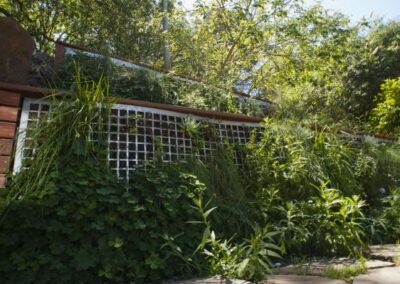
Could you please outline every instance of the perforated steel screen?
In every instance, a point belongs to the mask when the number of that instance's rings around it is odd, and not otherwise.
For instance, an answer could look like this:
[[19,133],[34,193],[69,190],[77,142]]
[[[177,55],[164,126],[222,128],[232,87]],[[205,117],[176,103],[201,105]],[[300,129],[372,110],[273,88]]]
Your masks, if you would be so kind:
[[[109,165],[120,178],[128,179],[131,171],[139,164],[148,160],[152,160],[157,154],[161,155],[164,161],[182,160],[193,155],[198,155],[203,159],[212,156],[217,144],[245,144],[249,141],[251,133],[260,131],[261,126],[256,123],[245,123],[229,121],[219,121],[191,115],[191,120],[197,122],[203,130],[202,142],[200,145],[184,131],[185,122],[188,118],[187,114],[131,105],[115,104],[112,109],[107,127]],[[14,171],[19,171],[24,160],[31,158],[34,152],[34,148],[27,129],[29,125],[34,125],[38,122],[39,118],[48,112],[50,107],[49,103],[39,100],[25,99],[21,117],[19,142]],[[235,161],[237,165],[241,163],[239,155],[235,154]],[[93,134],[94,140],[97,134]]]

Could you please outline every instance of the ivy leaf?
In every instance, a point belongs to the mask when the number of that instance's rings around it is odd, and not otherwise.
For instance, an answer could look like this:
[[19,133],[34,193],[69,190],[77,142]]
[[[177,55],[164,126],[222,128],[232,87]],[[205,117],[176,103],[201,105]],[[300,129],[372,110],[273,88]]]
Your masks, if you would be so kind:
[[86,249],[80,249],[76,255],[75,254],[74,260],[75,266],[77,270],[87,270],[87,269],[95,266],[96,264],[97,254]]

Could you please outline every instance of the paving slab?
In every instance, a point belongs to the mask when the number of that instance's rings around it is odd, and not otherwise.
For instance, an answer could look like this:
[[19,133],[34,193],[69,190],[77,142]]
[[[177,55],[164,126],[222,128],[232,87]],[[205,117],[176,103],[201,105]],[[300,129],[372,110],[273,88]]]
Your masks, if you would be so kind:
[[317,276],[301,275],[272,275],[274,276],[269,276],[266,281],[265,281],[261,283],[268,284],[346,284],[346,282],[341,280],[330,279]]
[[285,266],[279,267],[273,269],[273,274],[282,274],[286,275],[288,274],[311,275],[320,275],[328,267],[344,265],[351,265],[355,263],[355,261],[351,259],[345,258],[333,258],[335,259],[327,258],[313,258],[313,259],[300,263],[294,264],[290,264]]
[[370,258],[384,260],[389,261],[393,261],[397,258],[400,258],[400,246],[393,244],[389,244],[385,245],[377,245],[369,246],[369,251],[368,249],[367,254]]
[[[274,268],[273,270],[274,274],[282,274],[286,275],[288,274],[311,275],[322,275],[327,268],[339,269],[343,268],[347,266],[356,265],[361,265],[360,261],[348,258],[338,258],[330,259],[322,258],[320,259],[315,259],[311,261],[299,264],[293,264],[281,267]],[[374,260],[366,260],[365,264],[367,269],[374,269],[386,267],[392,267],[396,265],[392,262],[380,260]]]
[[392,267],[396,266],[396,264],[390,261],[385,261],[377,259],[366,260],[366,265],[367,269],[375,269],[388,267]]
[[354,278],[353,283],[354,284],[399,284],[400,282],[400,267],[388,267],[390,268],[385,268],[375,269],[370,271],[366,274],[360,275]]
[[245,280],[232,279],[228,279],[216,276],[215,277],[205,278],[188,279],[184,280],[168,281],[162,282],[162,284],[251,284],[251,282],[243,281]]

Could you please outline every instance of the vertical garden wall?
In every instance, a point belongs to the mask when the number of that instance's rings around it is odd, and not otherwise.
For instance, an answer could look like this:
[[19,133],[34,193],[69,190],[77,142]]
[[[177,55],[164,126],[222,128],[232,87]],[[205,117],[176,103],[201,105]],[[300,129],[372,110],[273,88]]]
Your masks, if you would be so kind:
[[[195,156],[205,159],[210,158],[218,145],[231,145],[236,147],[245,146],[252,136],[260,133],[261,127],[259,118],[211,112],[205,112],[162,105],[147,103],[148,107],[140,106],[140,102],[130,101],[131,104],[114,104],[111,109],[109,119],[103,133],[92,133],[91,139],[95,142],[100,134],[107,136],[108,150],[108,158],[111,169],[121,178],[128,179],[131,173],[137,165],[157,158],[163,161],[174,161],[183,160]],[[45,100],[25,99],[22,110],[19,130],[21,134],[19,141],[14,171],[19,171],[24,164],[29,164],[28,160],[32,159],[35,147],[29,134],[29,130],[37,125],[41,118],[47,116],[52,104]],[[235,152],[234,157],[236,165],[242,163],[240,153]],[[179,111],[198,113],[196,115]],[[168,108],[172,110],[160,109],[160,107]]]

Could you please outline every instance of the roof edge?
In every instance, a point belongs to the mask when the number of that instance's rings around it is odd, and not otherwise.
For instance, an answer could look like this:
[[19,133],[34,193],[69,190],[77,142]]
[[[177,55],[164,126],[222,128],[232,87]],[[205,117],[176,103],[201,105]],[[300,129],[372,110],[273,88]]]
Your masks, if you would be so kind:
[[[202,117],[223,120],[240,122],[257,123],[261,123],[263,120],[263,118],[256,117],[239,114],[234,114],[230,113],[206,110],[174,105],[150,102],[146,101],[131,99],[122,98],[116,97],[112,97],[116,103],[146,107],[189,114],[200,116]],[[23,85],[8,83],[0,82],[0,90],[11,92],[19,93],[26,97],[42,98],[50,95],[56,92],[61,95],[67,93],[67,91],[59,90],[54,90]]]

